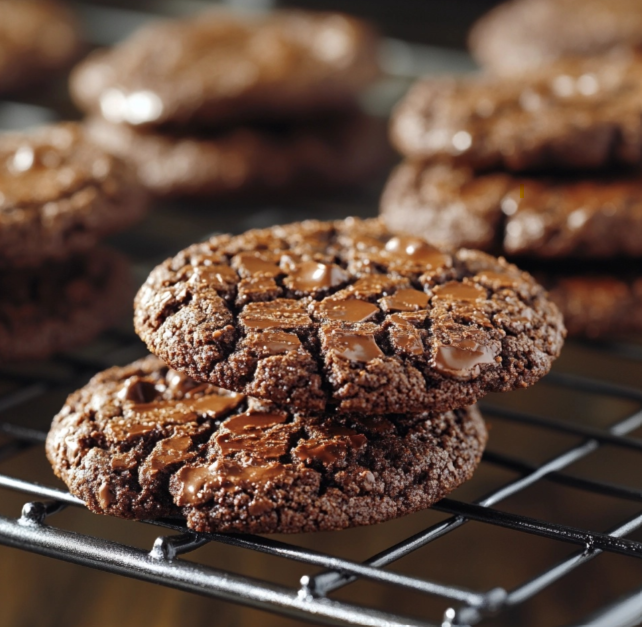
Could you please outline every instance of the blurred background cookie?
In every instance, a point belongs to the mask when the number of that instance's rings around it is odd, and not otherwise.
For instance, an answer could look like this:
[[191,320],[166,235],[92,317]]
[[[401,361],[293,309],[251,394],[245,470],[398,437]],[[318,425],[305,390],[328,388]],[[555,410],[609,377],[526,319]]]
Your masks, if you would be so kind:
[[637,0],[513,0],[497,7],[479,20],[470,33],[469,44],[473,56],[486,69],[501,73],[515,73],[535,70],[565,56],[589,56],[602,54],[616,47],[635,47],[642,44],[642,4]]
[[392,152],[387,141],[386,125],[383,121],[355,109],[352,113],[308,121],[245,125],[207,131],[185,129],[181,131],[140,129],[124,124],[113,124],[98,116],[88,119],[86,127],[91,138],[106,150],[121,157],[133,165],[141,183],[155,196],[223,197],[230,199],[256,199],[258,195],[276,197],[313,191],[320,193],[365,183],[370,176],[380,174],[392,160]]
[[53,72],[66,69],[80,52],[81,44],[79,25],[71,10],[64,5],[53,0],[0,0],[0,92],[5,92],[35,83],[46,78]]
[[107,149],[130,161],[144,186],[157,196],[200,196],[257,199],[257,193],[269,193],[284,198],[291,194],[358,186],[391,162],[383,127],[360,110],[359,99],[363,91],[379,77],[378,52],[379,41],[373,29],[364,22],[335,13],[287,11],[242,16],[219,10],[188,19],[157,22],[140,30],[118,46],[93,53],[74,70],[69,86],[76,104],[91,117],[87,125],[93,137]]
[[0,271],[0,362],[43,359],[56,352],[72,348],[90,340],[120,319],[126,312],[130,311],[134,285],[128,262],[122,255],[106,248],[97,248],[88,253],[37,268],[5,269]]
[[360,91],[379,75],[375,35],[363,22],[339,14],[290,11],[276,12],[265,16],[249,15],[244,18],[220,11],[188,19],[160,22],[146,27],[113,49],[94,53],[74,70],[70,85],[72,96],[82,110],[101,114],[111,122],[124,122],[134,125],[175,125],[198,124],[208,126],[241,121],[306,117],[352,105]]
[[139,221],[147,210],[147,198],[130,169],[119,159],[107,153],[88,138],[82,127],[74,123],[60,123],[30,131],[0,135],[0,266],[34,266],[51,259],[63,259],[71,254],[90,249],[102,237],[127,228]]

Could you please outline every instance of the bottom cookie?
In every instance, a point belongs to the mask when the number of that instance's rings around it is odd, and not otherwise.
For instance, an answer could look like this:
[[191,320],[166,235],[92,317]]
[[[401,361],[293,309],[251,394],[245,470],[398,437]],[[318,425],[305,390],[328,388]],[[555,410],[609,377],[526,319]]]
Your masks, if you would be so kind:
[[230,393],[209,384],[199,384],[166,367],[152,355],[125,367],[115,367],[95,376],[85,387],[71,395],[54,421],[47,439],[47,455],[55,472],[92,511],[127,518],[149,519],[183,513],[190,528],[202,532],[290,533],[341,529],[385,521],[429,507],[470,477],[480,460],[487,436],[483,420],[475,407],[443,414],[367,417],[341,416],[307,417],[289,414],[239,394]]
[[113,124],[97,116],[86,123],[89,135],[106,150],[130,162],[137,172],[140,182],[154,195],[164,197],[188,196],[197,197],[251,197],[259,192],[280,196],[305,192],[309,189],[343,188],[361,184],[389,164],[392,154],[387,142],[385,125],[381,121],[358,112],[351,112],[344,116],[322,121],[267,127],[236,127],[209,134],[167,131],[141,131],[125,125]]
[[51,263],[37,268],[3,269],[0,274],[0,362],[43,359],[56,352],[68,349],[86,342],[117,321],[130,308],[134,287],[128,261],[120,254],[105,248],[98,248],[87,254],[73,257],[63,262]]

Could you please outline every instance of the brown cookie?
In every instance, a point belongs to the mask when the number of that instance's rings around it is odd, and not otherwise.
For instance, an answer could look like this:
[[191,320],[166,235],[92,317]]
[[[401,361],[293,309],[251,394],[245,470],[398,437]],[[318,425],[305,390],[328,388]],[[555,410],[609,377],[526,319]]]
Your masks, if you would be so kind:
[[182,125],[196,123],[204,125],[259,119],[288,119],[343,108],[354,101],[359,92],[378,75],[376,38],[368,26],[357,20],[339,14],[290,11],[243,17],[219,11],[200,15],[192,18],[155,23],[142,29],[128,40],[111,50],[95,52],[75,69],[71,79],[71,92],[78,106],[86,112],[99,113],[111,122],[124,122],[134,125]]
[[638,262],[635,267],[627,271],[610,274],[599,268],[595,268],[593,272],[588,271],[573,273],[566,272],[548,273],[538,273],[538,277],[549,290],[550,297],[562,311],[569,335],[593,338],[611,337],[625,334],[642,333],[642,264]]
[[57,352],[69,349],[89,341],[99,333],[115,323],[130,309],[134,285],[127,260],[119,254],[105,248],[98,248],[85,255],[73,257],[63,262],[49,263],[40,268],[4,269],[0,272],[0,362],[43,359]]
[[639,46],[642,42],[642,4],[637,0],[514,0],[499,6],[481,18],[471,31],[469,42],[473,56],[484,67],[495,72],[504,73],[529,72],[545,66],[562,57],[599,55],[619,46]]
[[508,263],[477,251],[460,250],[451,254],[430,246],[422,238],[392,235],[379,220],[350,220],[331,222],[311,221],[249,232],[238,236],[220,236],[189,248],[156,268],[138,293],[135,305],[135,328],[152,352],[176,369],[196,379],[305,411],[324,411],[327,404],[347,413],[381,414],[420,411],[444,411],[469,405],[491,391],[506,391],[534,383],[549,370],[562,345],[564,330],[558,310],[546,299],[543,289],[529,276]]
[[391,150],[387,142],[385,124],[381,121],[357,112],[309,123],[238,127],[214,133],[179,133],[136,129],[124,124],[113,124],[97,117],[90,120],[87,125],[90,136],[105,149],[129,161],[136,169],[140,182],[156,196],[247,197],[268,194],[281,195],[307,191],[311,189],[326,190],[361,184],[384,168],[391,160]]
[[394,112],[392,123],[392,141],[402,153],[416,159],[444,159],[479,170],[503,168],[516,171],[551,169],[592,169],[615,165],[640,165],[642,153],[642,55],[630,53],[620,53],[593,59],[565,59],[526,76],[510,77],[479,76],[460,78],[437,78],[425,79],[416,84]]
[[433,244],[451,247],[471,247],[499,254],[547,258],[586,257],[642,256],[642,177],[639,172],[606,173],[589,178],[562,176],[535,179],[513,176],[503,173],[476,174],[468,167],[407,161],[399,166],[393,174],[382,197],[381,214],[389,229],[424,236]]
[[63,5],[51,0],[0,0],[0,92],[16,89],[48,77],[52,73],[67,68],[80,51],[79,27],[73,14]]
[[87,138],[82,127],[74,123],[61,123],[29,132],[0,135],[0,266],[15,266],[36,265],[48,259],[61,259],[73,253],[86,250],[94,246],[99,238],[127,227],[141,219],[147,208],[146,195],[126,165],[97,146]]
[[95,376],[85,387],[71,395],[55,419],[47,439],[47,455],[56,473],[92,511],[129,518],[148,519],[183,513],[190,528],[200,532],[286,533],[333,530],[385,521],[428,507],[469,478],[479,462],[487,438],[483,421],[475,407],[440,415],[427,413],[391,417],[309,416],[295,415],[207,384],[199,384],[164,366],[157,358],[151,356],[125,367],[110,369]]

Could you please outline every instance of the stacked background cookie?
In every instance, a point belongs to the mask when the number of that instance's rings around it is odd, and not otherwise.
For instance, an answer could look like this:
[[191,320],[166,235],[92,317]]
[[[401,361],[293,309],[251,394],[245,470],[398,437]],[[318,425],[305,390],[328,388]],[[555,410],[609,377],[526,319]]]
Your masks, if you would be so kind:
[[[441,245],[468,246],[504,255],[537,275],[562,310],[570,333],[595,337],[642,330],[642,206],[639,199],[642,188],[642,107],[639,95],[642,59],[636,47],[641,43],[632,26],[641,15],[639,3],[620,2],[630,8],[631,20],[614,4],[518,0],[497,8],[474,28],[471,38],[474,55],[488,67],[486,73],[474,77],[426,79],[414,86],[392,116],[392,141],[407,159],[391,176],[381,204],[381,214],[390,228],[418,233]],[[575,22],[578,26],[574,37],[555,37],[555,45],[550,42],[555,25]],[[605,12],[611,16],[611,29],[603,29]],[[597,41],[597,31],[607,38]]]
[[312,190],[320,191],[360,184],[387,163],[388,155],[384,125],[362,112],[357,97],[378,75],[377,37],[366,24],[343,15],[289,11],[241,16],[221,11],[188,19],[159,22],[146,26],[116,48],[94,52],[74,70],[70,85],[72,97],[80,109],[90,115],[86,125],[93,138],[110,151],[130,161],[144,186],[157,196],[199,196],[252,199],[267,194],[280,197]]
[[73,123],[62,123],[28,132],[0,135],[0,320],[0,359],[2,363],[30,359],[40,359],[87,341],[115,322],[129,309],[133,285],[126,259],[108,248],[96,246],[101,238],[131,225],[142,217],[146,209],[146,196],[125,165],[88,140],[82,128]]
[[312,221],[248,232],[238,236],[221,235],[186,249],[154,269],[135,299],[135,328],[155,356],[98,374],[87,386],[71,396],[54,421],[47,440],[47,454],[57,475],[95,512],[140,519],[182,514],[196,531],[287,532],[331,530],[380,522],[428,507],[470,477],[479,462],[487,437],[483,421],[472,404],[489,392],[529,386],[547,373],[561,349],[565,330],[559,312],[533,278],[512,265],[476,250],[445,252],[418,238],[393,235],[380,221],[350,219],[334,222]]

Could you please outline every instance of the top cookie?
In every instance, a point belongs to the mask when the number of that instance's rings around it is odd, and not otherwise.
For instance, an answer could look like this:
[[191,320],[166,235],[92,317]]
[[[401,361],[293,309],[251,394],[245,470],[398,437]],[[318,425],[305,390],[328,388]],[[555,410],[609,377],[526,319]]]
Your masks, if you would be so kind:
[[565,56],[585,56],[598,55],[618,46],[639,46],[642,42],[642,4],[637,0],[516,0],[501,5],[480,19],[470,32],[469,45],[474,57],[482,66],[496,72],[511,73],[535,70]]
[[74,123],[61,123],[40,128],[34,131],[0,135],[0,266],[29,266],[41,264],[44,259],[62,259],[75,252],[89,249],[101,237],[129,226],[143,217],[147,207],[146,196],[128,167],[116,157],[111,156],[88,139],[82,126]]
[[378,74],[376,38],[371,30],[360,21],[337,14],[288,11],[261,16],[240,18],[226,13],[210,13],[189,19],[156,23],[141,30],[127,41],[112,50],[95,52],[74,71],[71,80],[72,95],[79,107],[86,111],[99,112],[110,122],[124,122],[134,125],[197,124],[210,125],[232,121],[299,117],[344,107]]
[[17,88],[44,77],[49,73],[67,67],[73,60],[80,48],[79,31],[75,18],[67,8],[50,0],[0,0],[0,92]]
[[374,414],[448,410],[469,405],[491,391],[505,391],[530,385],[546,374],[562,346],[564,330],[560,314],[537,282],[514,266],[477,251],[461,250],[451,254],[436,249],[419,238],[394,236],[377,220],[350,219],[328,223],[313,221],[253,231],[235,237],[224,235],[188,248],[155,269],[137,295],[135,306],[135,329],[154,353],[174,368],[194,378],[312,413],[335,405],[338,411]]
[[425,79],[413,87],[394,113],[392,124],[392,139],[398,149],[407,156],[432,159],[448,158],[459,164],[468,165],[477,170],[504,168],[516,171],[549,169],[593,169],[615,164],[640,164],[642,153],[642,55],[616,53],[593,59],[566,59],[525,77],[478,77],[458,79]]

